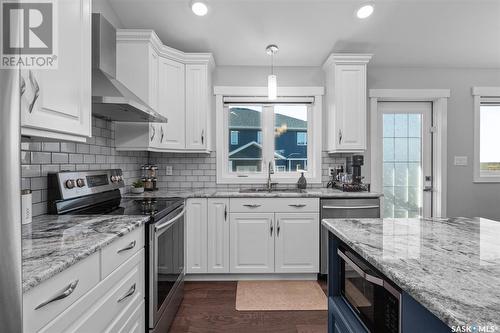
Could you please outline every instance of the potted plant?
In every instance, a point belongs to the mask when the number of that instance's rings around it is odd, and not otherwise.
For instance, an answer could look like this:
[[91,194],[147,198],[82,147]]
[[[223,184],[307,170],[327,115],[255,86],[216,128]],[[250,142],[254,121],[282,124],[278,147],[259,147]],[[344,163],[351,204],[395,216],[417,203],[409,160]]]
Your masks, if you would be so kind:
[[133,183],[131,188],[131,192],[135,194],[140,194],[144,192],[144,184],[142,180],[138,180]]

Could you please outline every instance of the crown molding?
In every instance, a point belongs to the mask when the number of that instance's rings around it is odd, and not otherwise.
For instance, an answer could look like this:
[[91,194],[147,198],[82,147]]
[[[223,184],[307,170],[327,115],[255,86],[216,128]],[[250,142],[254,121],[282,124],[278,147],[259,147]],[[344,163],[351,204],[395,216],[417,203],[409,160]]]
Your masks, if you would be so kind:
[[374,54],[368,54],[348,53],[332,53],[327,59],[322,67],[325,68],[330,66],[333,64],[368,64],[372,58]]

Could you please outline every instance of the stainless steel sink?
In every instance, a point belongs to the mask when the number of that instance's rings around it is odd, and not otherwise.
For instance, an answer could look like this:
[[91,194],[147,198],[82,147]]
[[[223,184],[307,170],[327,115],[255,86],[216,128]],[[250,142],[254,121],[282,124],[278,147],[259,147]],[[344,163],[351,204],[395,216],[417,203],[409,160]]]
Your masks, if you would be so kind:
[[240,189],[239,193],[306,193],[306,190],[300,189],[286,189],[274,188],[270,190],[269,190],[265,188],[251,188],[249,189]]

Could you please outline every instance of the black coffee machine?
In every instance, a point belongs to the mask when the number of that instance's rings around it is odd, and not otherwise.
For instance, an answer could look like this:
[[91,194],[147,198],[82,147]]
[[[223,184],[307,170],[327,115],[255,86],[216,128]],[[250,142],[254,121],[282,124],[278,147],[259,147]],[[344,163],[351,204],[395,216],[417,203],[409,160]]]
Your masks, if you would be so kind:
[[352,158],[352,182],[356,184],[358,184],[362,183],[363,178],[361,174],[361,168],[364,164],[364,156],[362,155],[353,155]]

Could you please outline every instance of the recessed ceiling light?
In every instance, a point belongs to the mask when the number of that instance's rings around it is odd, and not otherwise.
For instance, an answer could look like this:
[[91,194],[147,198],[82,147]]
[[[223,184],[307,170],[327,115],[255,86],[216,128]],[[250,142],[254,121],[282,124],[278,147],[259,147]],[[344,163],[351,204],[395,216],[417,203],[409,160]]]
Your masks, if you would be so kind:
[[191,8],[194,14],[198,16],[205,16],[208,12],[208,8],[207,4],[203,1],[196,0],[191,3]]
[[374,5],[371,3],[367,3],[360,6],[356,13],[356,16],[360,19],[364,19],[369,17],[370,16],[371,16],[374,11]]

